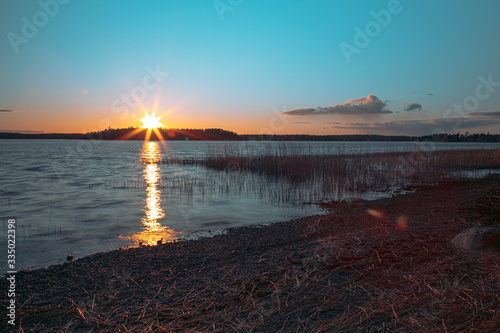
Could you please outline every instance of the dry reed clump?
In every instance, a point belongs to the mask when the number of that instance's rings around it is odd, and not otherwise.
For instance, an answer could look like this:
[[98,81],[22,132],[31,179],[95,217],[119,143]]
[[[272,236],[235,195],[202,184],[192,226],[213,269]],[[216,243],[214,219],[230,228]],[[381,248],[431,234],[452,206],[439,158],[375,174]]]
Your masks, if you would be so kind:
[[395,188],[418,184],[433,184],[446,179],[468,176],[480,176],[480,170],[500,168],[500,149],[481,149],[479,150],[459,150],[350,154],[324,155],[314,155],[306,151],[278,151],[272,155],[246,155],[237,151],[211,153],[204,159],[168,160],[164,163],[175,163],[201,166],[220,171],[252,174],[267,177],[269,181],[261,182],[259,193],[263,193],[274,201],[311,202],[355,197],[364,192],[388,191]]
[[292,181],[308,181],[315,177],[328,174],[340,174],[346,177],[350,175],[357,176],[369,171],[374,174],[381,173],[383,178],[387,178],[387,172],[396,177],[410,176],[418,178],[431,171],[438,171],[439,175],[450,172],[471,171],[487,168],[500,168],[500,149],[479,149],[472,150],[425,151],[354,154],[326,155],[311,155],[306,152],[289,155],[279,152],[273,155],[262,155],[246,156],[236,153],[236,155],[212,154],[203,159],[169,160],[164,162],[173,163],[181,163],[187,165],[200,165],[216,170],[247,171],[273,177],[285,177]]

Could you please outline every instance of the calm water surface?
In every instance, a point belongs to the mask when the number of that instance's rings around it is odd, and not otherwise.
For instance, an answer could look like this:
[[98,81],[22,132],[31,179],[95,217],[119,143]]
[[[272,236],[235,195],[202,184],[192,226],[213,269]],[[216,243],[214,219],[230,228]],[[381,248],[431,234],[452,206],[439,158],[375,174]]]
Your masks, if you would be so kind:
[[265,199],[256,183],[268,181],[255,175],[238,176],[197,167],[183,167],[156,163],[163,158],[200,158],[211,152],[236,152],[244,154],[272,153],[278,149],[285,154],[306,151],[312,154],[345,154],[375,152],[452,149],[500,148],[500,144],[465,144],[350,142],[293,142],[289,143],[263,142],[224,142],[176,141],[167,143],[130,141],[13,140],[0,140],[0,248],[5,250],[0,259],[0,267],[4,273],[7,269],[7,219],[16,218],[16,269],[44,266],[64,261],[69,252],[77,257],[100,251],[143,244],[155,244],[158,239],[173,240],[194,234],[205,234],[227,228],[253,224],[263,224],[320,213],[320,209],[313,205],[278,203]]

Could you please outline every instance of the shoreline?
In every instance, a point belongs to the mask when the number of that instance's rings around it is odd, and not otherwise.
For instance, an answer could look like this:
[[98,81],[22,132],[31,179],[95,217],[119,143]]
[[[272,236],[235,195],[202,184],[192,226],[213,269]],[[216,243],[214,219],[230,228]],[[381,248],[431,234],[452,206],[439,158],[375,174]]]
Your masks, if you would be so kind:
[[[500,191],[500,178],[498,174],[483,179],[447,181],[437,185],[417,186],[414,192],[369,201],[337,202],[323,205],[331,211],[325,215],[308,217],[269,225],[234,228],[220,235],[150,247],[124,249],[97,253],[52,268],[19,271],[16,275],[18,311],[16,321],[26,331],[152,330],[157,331],[284,331],[318,331],[372,329],[395,331],[475,329],[488,332],[500,329],[500,253],[469,253],[456,250],[450,244],[450,240],[461,231],[479,222],[492,223],[487,216],[478,216],[474,209],[478,200]],[[7,305],[7,280],[1,279],[1,306]],[[11,328],[2,320],[1,328]]]

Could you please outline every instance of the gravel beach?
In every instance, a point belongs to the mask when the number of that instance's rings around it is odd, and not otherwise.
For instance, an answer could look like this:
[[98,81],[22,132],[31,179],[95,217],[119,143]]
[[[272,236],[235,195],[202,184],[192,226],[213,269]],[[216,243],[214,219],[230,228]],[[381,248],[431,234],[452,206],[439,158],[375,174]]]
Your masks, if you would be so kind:
[[53,332],[208,332],[334,332],[375,331],[397,332],[420,331],[452,332],[461,331],[500,332],[500,252],[466,252],[455,249],[449,242],[460,232],[479,223],[499,226],[500,176],[494,175],[483,179],[450,181],[439,184],[411,188],[409,193],[372,201],[338,202],[323,204],[330,213],[270,225],[232,229],[223,235],[155,246],[111,251],[79,259],[41,271],[21,271],[16,274],[16,326],[8,325],[6,317],[8,280],[0,279],[2,316],[0,330]]

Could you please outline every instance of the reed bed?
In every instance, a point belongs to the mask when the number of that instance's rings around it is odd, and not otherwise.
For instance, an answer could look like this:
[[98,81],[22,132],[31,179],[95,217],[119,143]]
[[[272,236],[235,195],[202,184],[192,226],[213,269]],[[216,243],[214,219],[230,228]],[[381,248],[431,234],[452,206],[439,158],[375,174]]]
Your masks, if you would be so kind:
[[213,174],[197,183],[184,180],[184,186],[190,187],[193,194],[203,187],[203,191],[214,191],[220,194],[235,192],[248,192],[272,201],[297,203],[349,199],[366,197],[376,192],[384,192],[419,184],[435,184],[446,179],[483,176],[489,170],[500,168],[500,149],[401,152],[381,153],[320,155],[280,148],[273,155],[250,154],[238,150],[222,151],[213,150],[203,159],[164,159],[157,162],[161,163],[188,166],[198,166],[221,172],[219,175]]
[[[287,203],[298,204],[302,203],[377,198],[385,193],[396,192],[406,187],[422,184],[435,184],[446,179],[481,177],[500,167],[500,149],[427,151],[348,154],[341,150],[313,151],[283,144],[279,146],[258,149],[252,146],[240,148],[228,146],[221,150],[216,147],[209,150],[203,158],[190,158],[180,159],[173,157],[143,160],[139,162],[165,165],[168,168],[162,168],[160,181],[155,185],[163,192],[189,199],[202,199],[206,196],[219,196],[246,195],[276,203]],[[94,184],[88,184],[89,187],[135,190],[148,188],[147,182],[141,177],[136,179]]]

